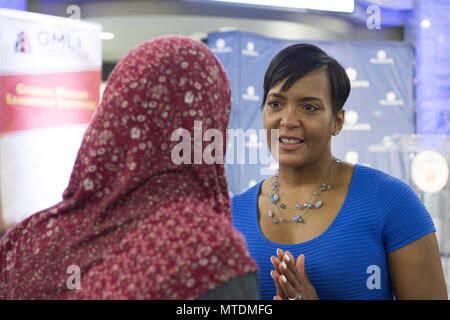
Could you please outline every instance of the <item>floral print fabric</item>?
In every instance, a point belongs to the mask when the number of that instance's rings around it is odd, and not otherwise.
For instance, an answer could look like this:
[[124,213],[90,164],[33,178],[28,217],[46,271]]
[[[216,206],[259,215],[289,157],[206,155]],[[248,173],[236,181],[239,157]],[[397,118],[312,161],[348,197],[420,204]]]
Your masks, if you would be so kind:
[[[230,88],[224,69],[212,52],[202,43],[179,36],[168,36],[145,42],[129,52],[116,66],[108,80],[101,103],[84,136],[67,189],[63,192],[63,201],[26,219],[7,233],[0,241],[0,299],[193,299],[233,277],[257,270],[256,262],[249,256],[244,238],[232,227],[229,198],[223,164],[175,164],[171,158],[171,150],[179,141],[171,141],[171,134],[179,128],[184,128],[194,137],[194,121],[201,121],[203,132],[210,128],[218,129],[225,136],[229,116]],[[74,265],[79,270],[80,286],[76,289],[69,285]],[[211,142],[202,142],[203,149]]]

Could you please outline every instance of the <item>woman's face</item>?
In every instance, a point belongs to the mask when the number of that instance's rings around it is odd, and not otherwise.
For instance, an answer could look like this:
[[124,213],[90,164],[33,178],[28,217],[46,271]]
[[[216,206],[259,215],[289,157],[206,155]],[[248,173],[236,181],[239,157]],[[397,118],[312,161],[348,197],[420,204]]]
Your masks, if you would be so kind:
[[[324,159],[330,154],[332,134],[341,131],[344,120],[344,110],[340,110],[336,118],[332,113],[331,92],[326,71],[322,69],[312,71],[296,82],[286,91],[280,91],[287,78],[269,90],[263,112],[263,124],[267,132],[267,140],[272,153],[276,159],[273,148],[279,148],[278,160],[280,165],[295,167],[312,164],[317,160]],[[271,134],[271,129],[279,129],[279,139],[270,146]]]

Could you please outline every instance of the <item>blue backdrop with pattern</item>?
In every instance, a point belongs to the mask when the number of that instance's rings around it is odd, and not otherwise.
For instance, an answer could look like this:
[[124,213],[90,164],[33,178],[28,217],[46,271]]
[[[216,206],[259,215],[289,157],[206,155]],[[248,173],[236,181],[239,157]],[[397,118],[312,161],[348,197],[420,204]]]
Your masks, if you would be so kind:
[[413,48],[407,44],[398,42],[324,41],[281,40],[239,31],[213,32],[208,35],[208,45],[222,62],[230,79],[232,91],[232,101],[229,128],[234,130],[241,129],[246,133],[245,160],[242,154],[238,159],[239,147],[237,141],[230,136],[227,150],[226,165],[227,176],[230,192],[234,194],[241,192],[261,180],[267,178],[275,172],[277,165],[274,160],[270,163],[261,164],[263,157],[259,156],[256,164],[251,163],[251,153],[257,150],[262,155],[269,155],[265,137],[259,131],[262,127],[261,103],[263,94],[263,81],[265,72],[272,58],[283,48],[294,43],[305,42],[317,45],[338,61],[345,69],[351,81],[351,93],[344,107],[346,111],[346,120],[342,132],[332,140],[332,152],[337,157],[350,162],[368,165],[389,172],[390,161],[388,153],[376,152],[368,147],[380,143],[395,134],[411,134],[415,132],[415,110],[413,85],[414,61]]

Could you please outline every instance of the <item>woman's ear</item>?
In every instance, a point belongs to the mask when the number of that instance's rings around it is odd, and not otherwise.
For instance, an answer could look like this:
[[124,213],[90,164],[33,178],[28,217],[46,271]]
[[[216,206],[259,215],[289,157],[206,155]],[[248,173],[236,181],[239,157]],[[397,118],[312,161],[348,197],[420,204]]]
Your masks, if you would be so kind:
[[342,129],[344,124],[345,118],[345,111],[346,110],[342,109],[338,111],[338,112],[335,119],[335,125],[333,135],[337,135]]

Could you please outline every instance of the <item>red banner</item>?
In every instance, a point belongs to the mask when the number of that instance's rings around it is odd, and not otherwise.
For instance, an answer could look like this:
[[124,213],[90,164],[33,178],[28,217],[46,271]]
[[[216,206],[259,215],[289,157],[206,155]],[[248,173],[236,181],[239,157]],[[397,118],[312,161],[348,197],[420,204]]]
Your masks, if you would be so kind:
[[101,70],[90,71],[44,74],[28,74],[0,76],[1,94],[1,132],[10,132],[14,131],[76,124],[89,123],[93,114],[99,103],[99,88],[101,81]]

